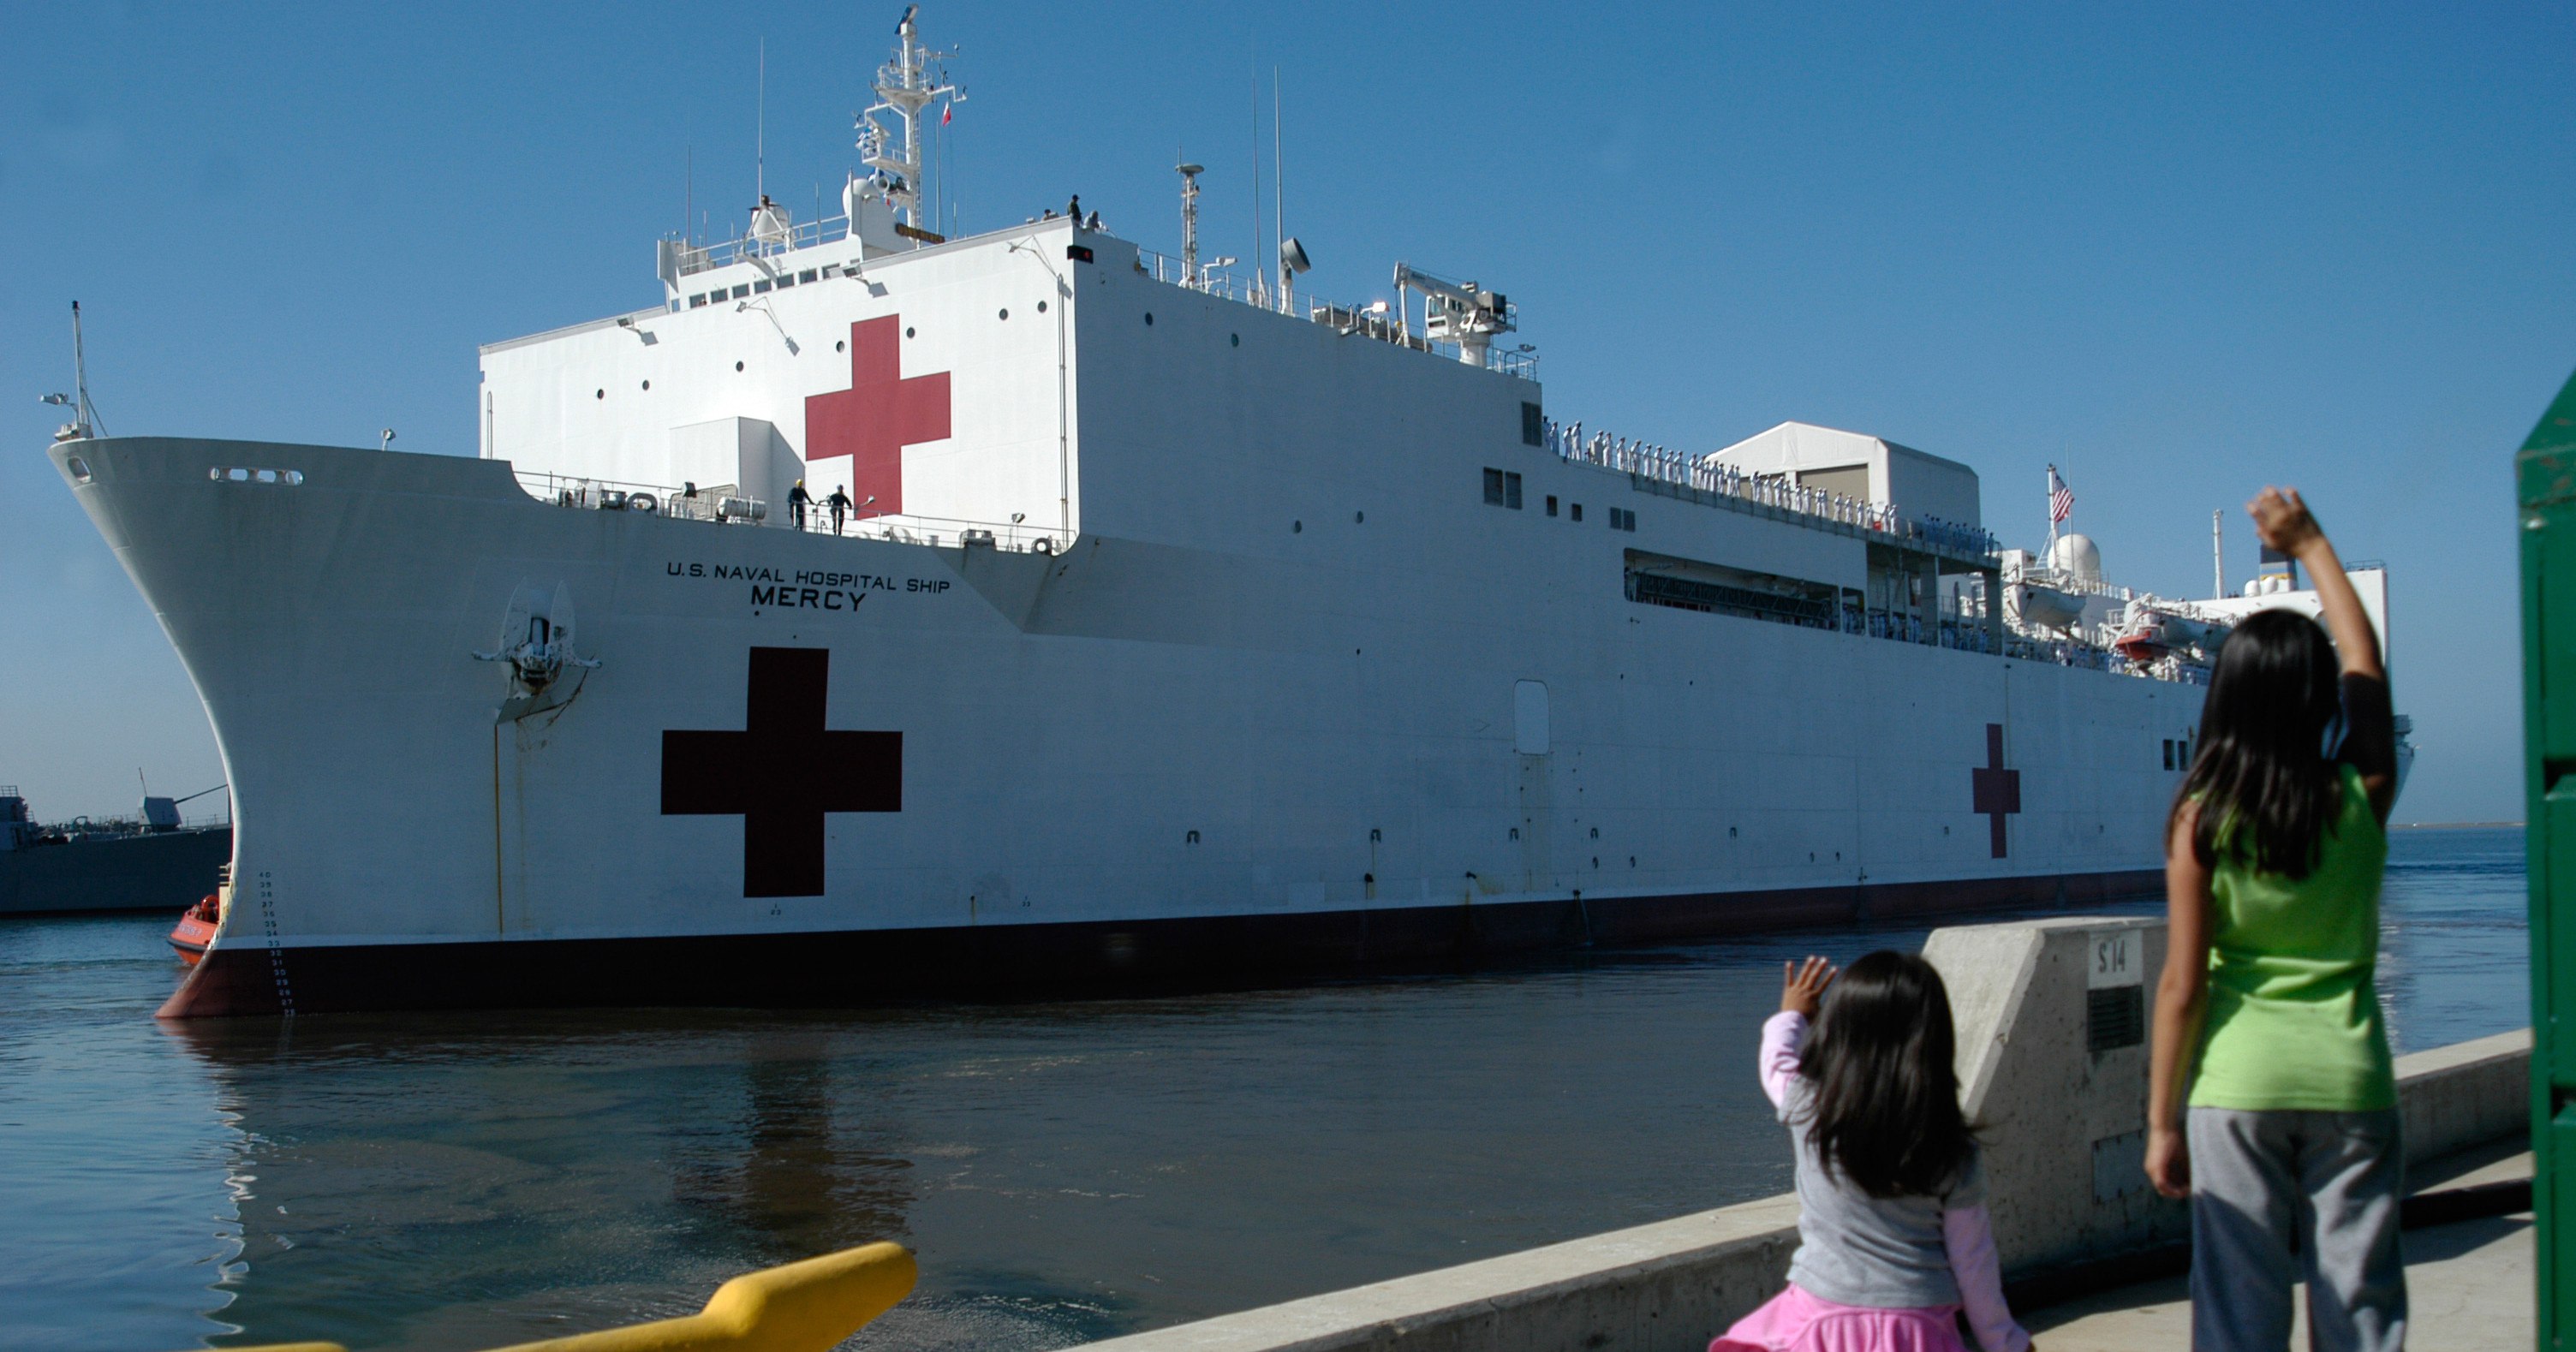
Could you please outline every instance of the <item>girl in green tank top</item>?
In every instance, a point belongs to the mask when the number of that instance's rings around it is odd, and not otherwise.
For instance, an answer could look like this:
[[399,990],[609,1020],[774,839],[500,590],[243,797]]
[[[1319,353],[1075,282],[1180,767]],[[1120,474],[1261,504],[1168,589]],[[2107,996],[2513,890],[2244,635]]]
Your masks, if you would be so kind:
[[2162,1194],[2193,1199],[2195,1348],[2282,1349],[2289,1339],[2291,1283],[2306,1278],[2317,1347],[2401,1348],[2405,1321],[2404,1273],[2397,1252],[2398,1146],[2391,1060],[2375,982],[2386,817],[2395,793],[2393,720],[2377,636],[2332,547],[2295,492],[2267,488],[2249,507],[2264,543],[2308,569],[2324,628],[2294,609],[2260,610],[2236,624],[2219,653],[2193,758],[2167,823],[2168,954],[2154,1013],[2146,1172]]

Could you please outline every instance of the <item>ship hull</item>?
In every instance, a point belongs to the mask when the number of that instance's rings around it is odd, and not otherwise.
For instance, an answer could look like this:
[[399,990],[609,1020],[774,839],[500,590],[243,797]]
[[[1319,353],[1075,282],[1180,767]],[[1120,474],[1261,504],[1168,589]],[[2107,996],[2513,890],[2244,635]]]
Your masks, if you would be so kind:
[[1339,978],[1464,970],[1572,949],[1634,947],[1852,923],[1893,924],[2005,908],[2087,907],[2151,897],[2162,887],[2161,871],[2140,871],[1682,896],[1538,901],[1156,920],[824,933],[279,948],[232,944],[209,954],[159,1011],[163,1018],[495,1007],[700,1006],[851,1008],[943,998],[999,1002],[1285,986]]
[[[1574,944],[1660,941],[1822,921],[2132,894],[2152,888],[2161,819],[2177,780],[2158,751],[2197,720],[2198,689],[1819,629],[1634,603],[1620,592],[1621,558],[1632,543],[1720,560],[1818,546],[1795,524],[1649,500],[1644,535],[1581,531],[1497,545],[1472,498],[1453,523],[1380,488],[1362,510],[1235,547],[1088,533],[1054,556],[723,525],[538,502],[498,462],[257,443],[130,439],[58,445],[54,459],[155,610],[209,710],[235,800],[233,887],[219,936],[166,1012],[188,1016],[381,1007],[619,1002],[797,1004],[1269,982]],[[536,699],[485,652],[529,616],[529,596],[577,597],[582,660]],[[1627,480],[1567,466],[1565,492],[1602,495]]]

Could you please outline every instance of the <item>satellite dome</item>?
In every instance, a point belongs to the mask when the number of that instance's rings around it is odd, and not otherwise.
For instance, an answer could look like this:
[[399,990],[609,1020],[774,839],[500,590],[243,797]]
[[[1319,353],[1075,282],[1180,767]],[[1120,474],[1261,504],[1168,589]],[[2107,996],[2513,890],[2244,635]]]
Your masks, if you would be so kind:
[[2057,571],[2083,581],[2098,583],[2102,576],[2100,550],[2088,536],[2078,533],[2071,533],[2058,537],[2050,552],[2050,566]]

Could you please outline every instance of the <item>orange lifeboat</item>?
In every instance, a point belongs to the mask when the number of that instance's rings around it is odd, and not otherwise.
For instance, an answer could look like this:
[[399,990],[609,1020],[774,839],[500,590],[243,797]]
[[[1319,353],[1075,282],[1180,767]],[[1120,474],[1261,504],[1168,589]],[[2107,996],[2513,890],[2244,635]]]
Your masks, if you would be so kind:
[[209,894],[185,912],[168,937],[168,941],[185,965],[194,966],[199,962],[215,937],[220,919],[220,903],[217,895]]

